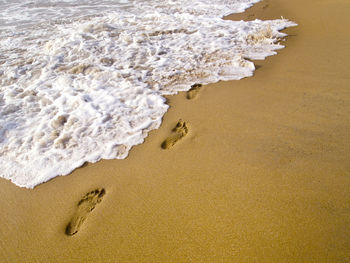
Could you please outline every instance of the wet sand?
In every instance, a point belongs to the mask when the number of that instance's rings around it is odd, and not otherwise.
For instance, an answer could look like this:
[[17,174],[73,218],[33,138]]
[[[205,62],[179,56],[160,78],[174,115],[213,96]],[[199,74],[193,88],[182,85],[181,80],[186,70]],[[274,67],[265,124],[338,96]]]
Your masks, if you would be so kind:
[[[350,4],[349,0],[265,0],[242,14],[229,17],[235,19],[273,19],[281,16],[297,22],[300,26],[284,30],[290,35],[286,40],[286,48],[264,61],[256,61],[257,68],[254,77],[238,81],[223,82],[201,87],[196,97],[189,101],[185,92],[169,98],[170,110],[165,116],[161,129],[151,132],[145,143],[132,149],[126,160],[109,160],[87,165],[64,177],[58,177],[31,190],[20,188],[0,178],[0,262],[350,262],[350,54],[349,50]],[[162,149],[161,144],[168,138],[180,118],[190,127],[187,134],[169,149]],[[72,237],[65,233],[67,226],[83,210],[84,221]],[[79,207],[95,189],[100,192],[105,189],[103,199],[89,199],[87,211]]]

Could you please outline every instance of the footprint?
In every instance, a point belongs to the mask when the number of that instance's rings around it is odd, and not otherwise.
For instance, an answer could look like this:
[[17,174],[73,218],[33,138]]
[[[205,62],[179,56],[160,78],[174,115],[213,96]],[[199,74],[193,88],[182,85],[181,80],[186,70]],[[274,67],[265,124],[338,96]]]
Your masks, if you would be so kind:
[[162,144],[161,147],[164,149],[168,149],[172,147],[176,143],[185,136],[187,135],[189,129],[188,128],[185,122],[180,119],[173,130],[173,133],[175,133],[171,135],[167,138],[165,140]]
[[190,99],[188,100],[196,98],[196,95],[197,97],[199,91],[202,86],[201,84],[195,84],[191,86],[191,88],[187,93],[187,99]]
[[86,194],[78,203],[78,207],[75,213],[71,219],[68,225],[67,225],[65,233],[70,236],[76,234],[86,219],[89,213],[94,209],[97,204],[101,202],[103,197],[106,194],[105,189],[101,188],[100,188]]

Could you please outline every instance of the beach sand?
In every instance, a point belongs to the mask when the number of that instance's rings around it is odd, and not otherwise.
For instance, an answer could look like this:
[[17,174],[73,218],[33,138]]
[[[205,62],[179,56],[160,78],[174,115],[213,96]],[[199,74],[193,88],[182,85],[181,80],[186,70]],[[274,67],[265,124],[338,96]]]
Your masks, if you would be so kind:
[[[171,107],[159,130],[152,131],[144,144],[134,147],[126,160],[106,160],[79,168],[70,175],[56,178],[31,190],[20,188],[6,180],[0,178],[0,262],[350,262],[350,48],[350,2],[346,0],[265,0],[244,13],[229,17],[233,19],[274,19],[282,16],[298,23],[297,27],[287,29],[286,48],[278,51],[278,55],[256,62],[257,69],[253,77],[237,81],[222,82],[201,87],[196,97],[189,100],[185,92],[168,98]],[[168,136],[175,136],[172,130],[181,118],[189,131],[168,150],[160,146]],[[66,234],[69,222],[78,232],[71,236]]]

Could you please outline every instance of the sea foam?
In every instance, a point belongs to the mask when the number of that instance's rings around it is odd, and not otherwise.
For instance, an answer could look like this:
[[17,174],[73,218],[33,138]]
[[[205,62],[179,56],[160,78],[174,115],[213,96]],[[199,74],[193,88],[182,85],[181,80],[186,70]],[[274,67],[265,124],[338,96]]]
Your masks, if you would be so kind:
[[265,21],[223,21],[222,16],[243,11],[259,0],[199,0],[189,1],[179,0],[145,1],[67,1],[10,2],[0,1],[2,17],[0,29],[0,176],[10,180],[18,186],[31,188],[58,175],[65,175],[86,162],[95,162],[101,159],[126,158],[131,147],[142,143],[148,132],[159,127],[163,116],[168,108],[164,96],[187,90],[195,83],[211,83],[223,80],[237,80],[252,75],[255,68],[252,60],[276,54],[276,50],[282,48],[277,39],[286,35],[278,31],[296,24],[284,19]]

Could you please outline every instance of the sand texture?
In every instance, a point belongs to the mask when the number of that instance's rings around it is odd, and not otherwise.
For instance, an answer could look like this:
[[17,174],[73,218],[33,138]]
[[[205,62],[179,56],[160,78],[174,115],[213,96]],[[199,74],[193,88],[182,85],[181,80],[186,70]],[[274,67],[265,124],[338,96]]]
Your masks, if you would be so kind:
[[[167,98],[171,108],[165,116],[161,128],[151,132],[145,143],[132,149],[126,160],[108,160],[85,165],[66,177],[58,177],[31,190],[20,188],[6,180],[0,178],[0,212],[1,216],[0,239],[0,262],[221,262],[350,262],[350,51],[350,0],[264,0],[243,14],[233,15],[231,19],[274,19],[282,16],[296,22],[299,26],[285,30],[289,35],[285,42],[286,48],[278,51],[278,55],[254,63],[257,69],[253,77],[237,81],[222,82],[202,87],[196,99],[187,99],[187,92]],[[172,135],[172,129],[180,118],[190,124],[190,132],[169,150],[164,150],[161,146],[165,139]],[[67,224],[74,224],[68,233],[79,232],[72,236],[66,234]],[[84,196],[96,188],[98,195]],[[102,201],[99,197],[103,188],[106,192]],[[75,223],[84,217],[83,224]],[[79,199],[83,207],[77,206]]]

